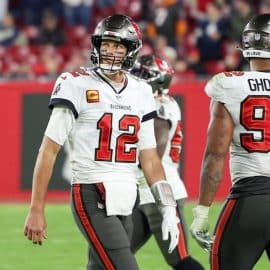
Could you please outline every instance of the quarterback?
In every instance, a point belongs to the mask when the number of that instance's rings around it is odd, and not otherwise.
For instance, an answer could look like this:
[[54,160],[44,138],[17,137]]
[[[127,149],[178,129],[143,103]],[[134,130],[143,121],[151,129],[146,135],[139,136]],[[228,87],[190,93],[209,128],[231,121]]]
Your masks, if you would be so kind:
[[103,19],[97,26],[92,37],[92,47],[91,58],[94,68],[60,75],[55,84],[49,105],[52,111],[38,155],[33,176],[32,196],[30,210],[25,222],[24,232],[28,239],[34,243],[41,244],[46,237],[46,221],[44,213],[46,191],[57,155],[64,142],[68,141],[70,152],[70,159],[72,171],[71,188],[71,205],[74,218],[81,232],[85,237],[92,252],[96,263],[100,269],[119,270],[137,270],[138,266],[130,247],[130,240],[132,228],[131,214],[137,199],[136,171],[139,160],[154,197],[159,203],[163,217],[164,239],[169,239],[170,243],[169,248],[170,253],[177,246],[179,233],[177,227],[179,220],[176,214],[176,203],[170,186],[166,180],[163,168],[156,150],[153,119],[156,115],[155,104],[150,86],[143,82],[130,76],[126,71],[132,67],[142,44],[142,38],[138,27],[129,16],[117,14]]

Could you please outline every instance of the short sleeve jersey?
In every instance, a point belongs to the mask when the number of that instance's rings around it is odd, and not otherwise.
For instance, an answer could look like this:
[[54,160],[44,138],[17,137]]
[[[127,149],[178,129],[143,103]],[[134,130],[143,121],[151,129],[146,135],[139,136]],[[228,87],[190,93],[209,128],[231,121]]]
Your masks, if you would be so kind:
[[[182,199],[187,197],[187,192],[183,182],[180,178],[179,171],[178,172],[179,167],[181,147],[183,135],[182,136],[181,116],[181,112],[180,108],[178,104],[173,97],[169,96],[159,96],[155,98],[157,111],[157,117],[164,120],[168,121],[170,125],[170,128],[168,136],[168,141],[164,153],[162,157],[162,162],[167,180],[170,184],[172,188],[174,195],[175,199]],[[141,204],[153,203],[154,199],[141,171],[139,171],[138,174],[139,181],[140,201]]]
[[182,140],[183,134],[182,136],[181,117],[181,112],[179,106],[173,97],[167,96],[166,98],[158,97],[156,98],[157,112],[158,118],[163,119],[169,121],[170,127],[168,138],[168,142],[164,153],[162,159],[163,164],[165,169],[169,171],[177,169],[179,166],[181,147]]
[[243,178],[262,175],[266,176],[270,176],[270,123],[270,73],[266,72],[257,72],[253,71],[247,72],[242,72],[226,72],[215,75],[207,84],[205,88],[206,93],[214,100],[223,103],[231,116],[235,126],[230,151],[230,164],[231,178],[234,183]]
[[136,171],[138,163],[138,147],[140,126],[143,121],[147,121],[156,116],[155,103],[152,93],[151,87],[141,80],[137,79],[126,74],[126,81],[122,89],[118,93],[109,82],[104,79],[99,70],[92,70],[90,71],[85,71],[61,74],[57,80],[51,96],[49,107],[52,108],[57,105],[63,105],[68,107],[73,113],[76,120],[68,136],[68,140],[70,148],[70,156],[72,171],[72,183],[93,183],[110,181],[116,179],[119,181],[136,181]]

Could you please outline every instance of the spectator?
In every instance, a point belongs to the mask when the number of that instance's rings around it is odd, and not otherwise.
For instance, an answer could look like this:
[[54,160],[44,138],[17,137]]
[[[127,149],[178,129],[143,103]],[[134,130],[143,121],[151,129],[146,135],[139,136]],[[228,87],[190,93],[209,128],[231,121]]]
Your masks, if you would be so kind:
[[79,70],[82,67],[89,66],[89,49],[80,50],[76,49],[71,53],[71,57],[70,58],[65,64],[63,68],[64,71],[71,72],[75,70]]
[[230,17],[229,18],[229,22],[228,35],[231,40],[240,42],[242,31],[244,27],[248,21],[253,15],[252,5],[251,4],[249,0],[236,0],[232,2],[233,4],[232,13]]
[[197,45],[200,53],[200,57],[201,61],[216,60],[222,59],[222,48],[224,41],[226,33],[226,22],[222,16],[221,8],[218,4],[212,3],[208,3],[206,9],[207,10],[206,17],[203,19],[198,21],[197,36]]
[[1,0],[0,3],[0,21],[2,21],[5,17],[8,11],[8,0]]
[[172,47],[168,45],[168,42],[166,37],[161,35],[159,35],[155,38],[154,43],[154,49],[155,55],[157,55],[167,61],[171,65],[173,65],[177,58],[177,54],[176,50]]
[[40,1],[34,0],[24,0],[22,1],[21,2],[21,7],[23,15],[23,20],[26,25],[38,26],[42,23],[41,22],[42,15],[46,9],[49,9],[53,11],[56,16],[61,17],[62,15],[62,5],[60,0],[44,0]]
[[94,1],[92,0],[62,0],[62,1],[64,5],[64,10],[65,20],[68,25],[68,26],[73,27],[79,24],[84,26],[87,29],[89,29],[93,23],[93,18],[92,9]]
[[61,56],[57,51],[55,47],[51,45],[45,45],[40,48],[40,54],[37,62],[32,68],[34,73],[38,76],[40,76],[48,78],[56,78],[60,71],[60,65],[62,64],[62,60],[63,60]]
[[64,44],[66,40],[65,33],[61,27],[60,27],[58,18],[57,17],[51,10],[46,10],[43,14],[42,19],[42,23],[40,29],[39,34],[37,38],[37,43],[40,44],[49,44],[57,46],[63,45]]
[[131,17],[136,21],[140,21],[142,12],[142,1],[140,0],[128,0],[130,1],[122,0],[115,0],[115,8],[117,13],[125,14]]
[[9,13],[5,15],[3,19],[0,23],[0,45],[7,46],[15,45],[16,44],[21,42],[22,43],[26,43],[26,40],[25,40],[23,35],[19,30],[15,24],[13,16]]
[[194,33],[187,34],[184,38],[179,36],[177,39],[177,48],[176,46],[178,58],[174,65],[174,68],[176,73],[174,77],[178,79],[185,79],[190,78],[194,79],[197,72],[196,68],[198,67],[198,64],[200,60],[199,52],[197,48],[196,47],[196,40],[194,37]]
[[[21,45],[23,46],[11,46],[5,50],[6,54],[6,55],[3,59],[3,68],[2,72],[3,72],[5,78],[14,79],[32,79],[34,78],[34,74],[32,68],[35,64],[37,60],[37,57],[31,52],[29,47],[27,46]],[[1,49],[1,54],[2,56],[3,52]]]
[[166,37],[168,41],[168,45],[172,47],[176,47],[176,40],[175,40],[178,35],[184,35],[186,32],[186,28],[187,28],[185,19],[183,18],[183,14],[181,13],[183,9],[181,5],[180,6],[179,1],[166,1],[162,0],[164,1],[156,1],[156,6],[153,7],[155,8],[154,15],[154,22],[156,26],[156,32],[158,35],[162,35]]

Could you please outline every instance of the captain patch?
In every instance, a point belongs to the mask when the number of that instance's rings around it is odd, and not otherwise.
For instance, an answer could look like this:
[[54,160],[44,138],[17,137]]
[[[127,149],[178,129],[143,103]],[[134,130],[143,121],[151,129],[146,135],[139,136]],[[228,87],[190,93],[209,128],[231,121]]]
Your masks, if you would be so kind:
[[95,103],[99,102],[99,91],[97,90],[87,90],[86,93],[86,98],[88,103]]

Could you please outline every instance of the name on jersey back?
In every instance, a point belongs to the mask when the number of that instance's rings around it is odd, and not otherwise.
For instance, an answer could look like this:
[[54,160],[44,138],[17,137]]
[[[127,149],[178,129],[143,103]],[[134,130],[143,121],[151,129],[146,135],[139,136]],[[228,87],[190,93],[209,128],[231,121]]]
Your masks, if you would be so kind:
[[259,79],[257,78],[253,79],[248,79],[248,83],[249,85],[250,91],[270,91],[270,79],[262,78]]

